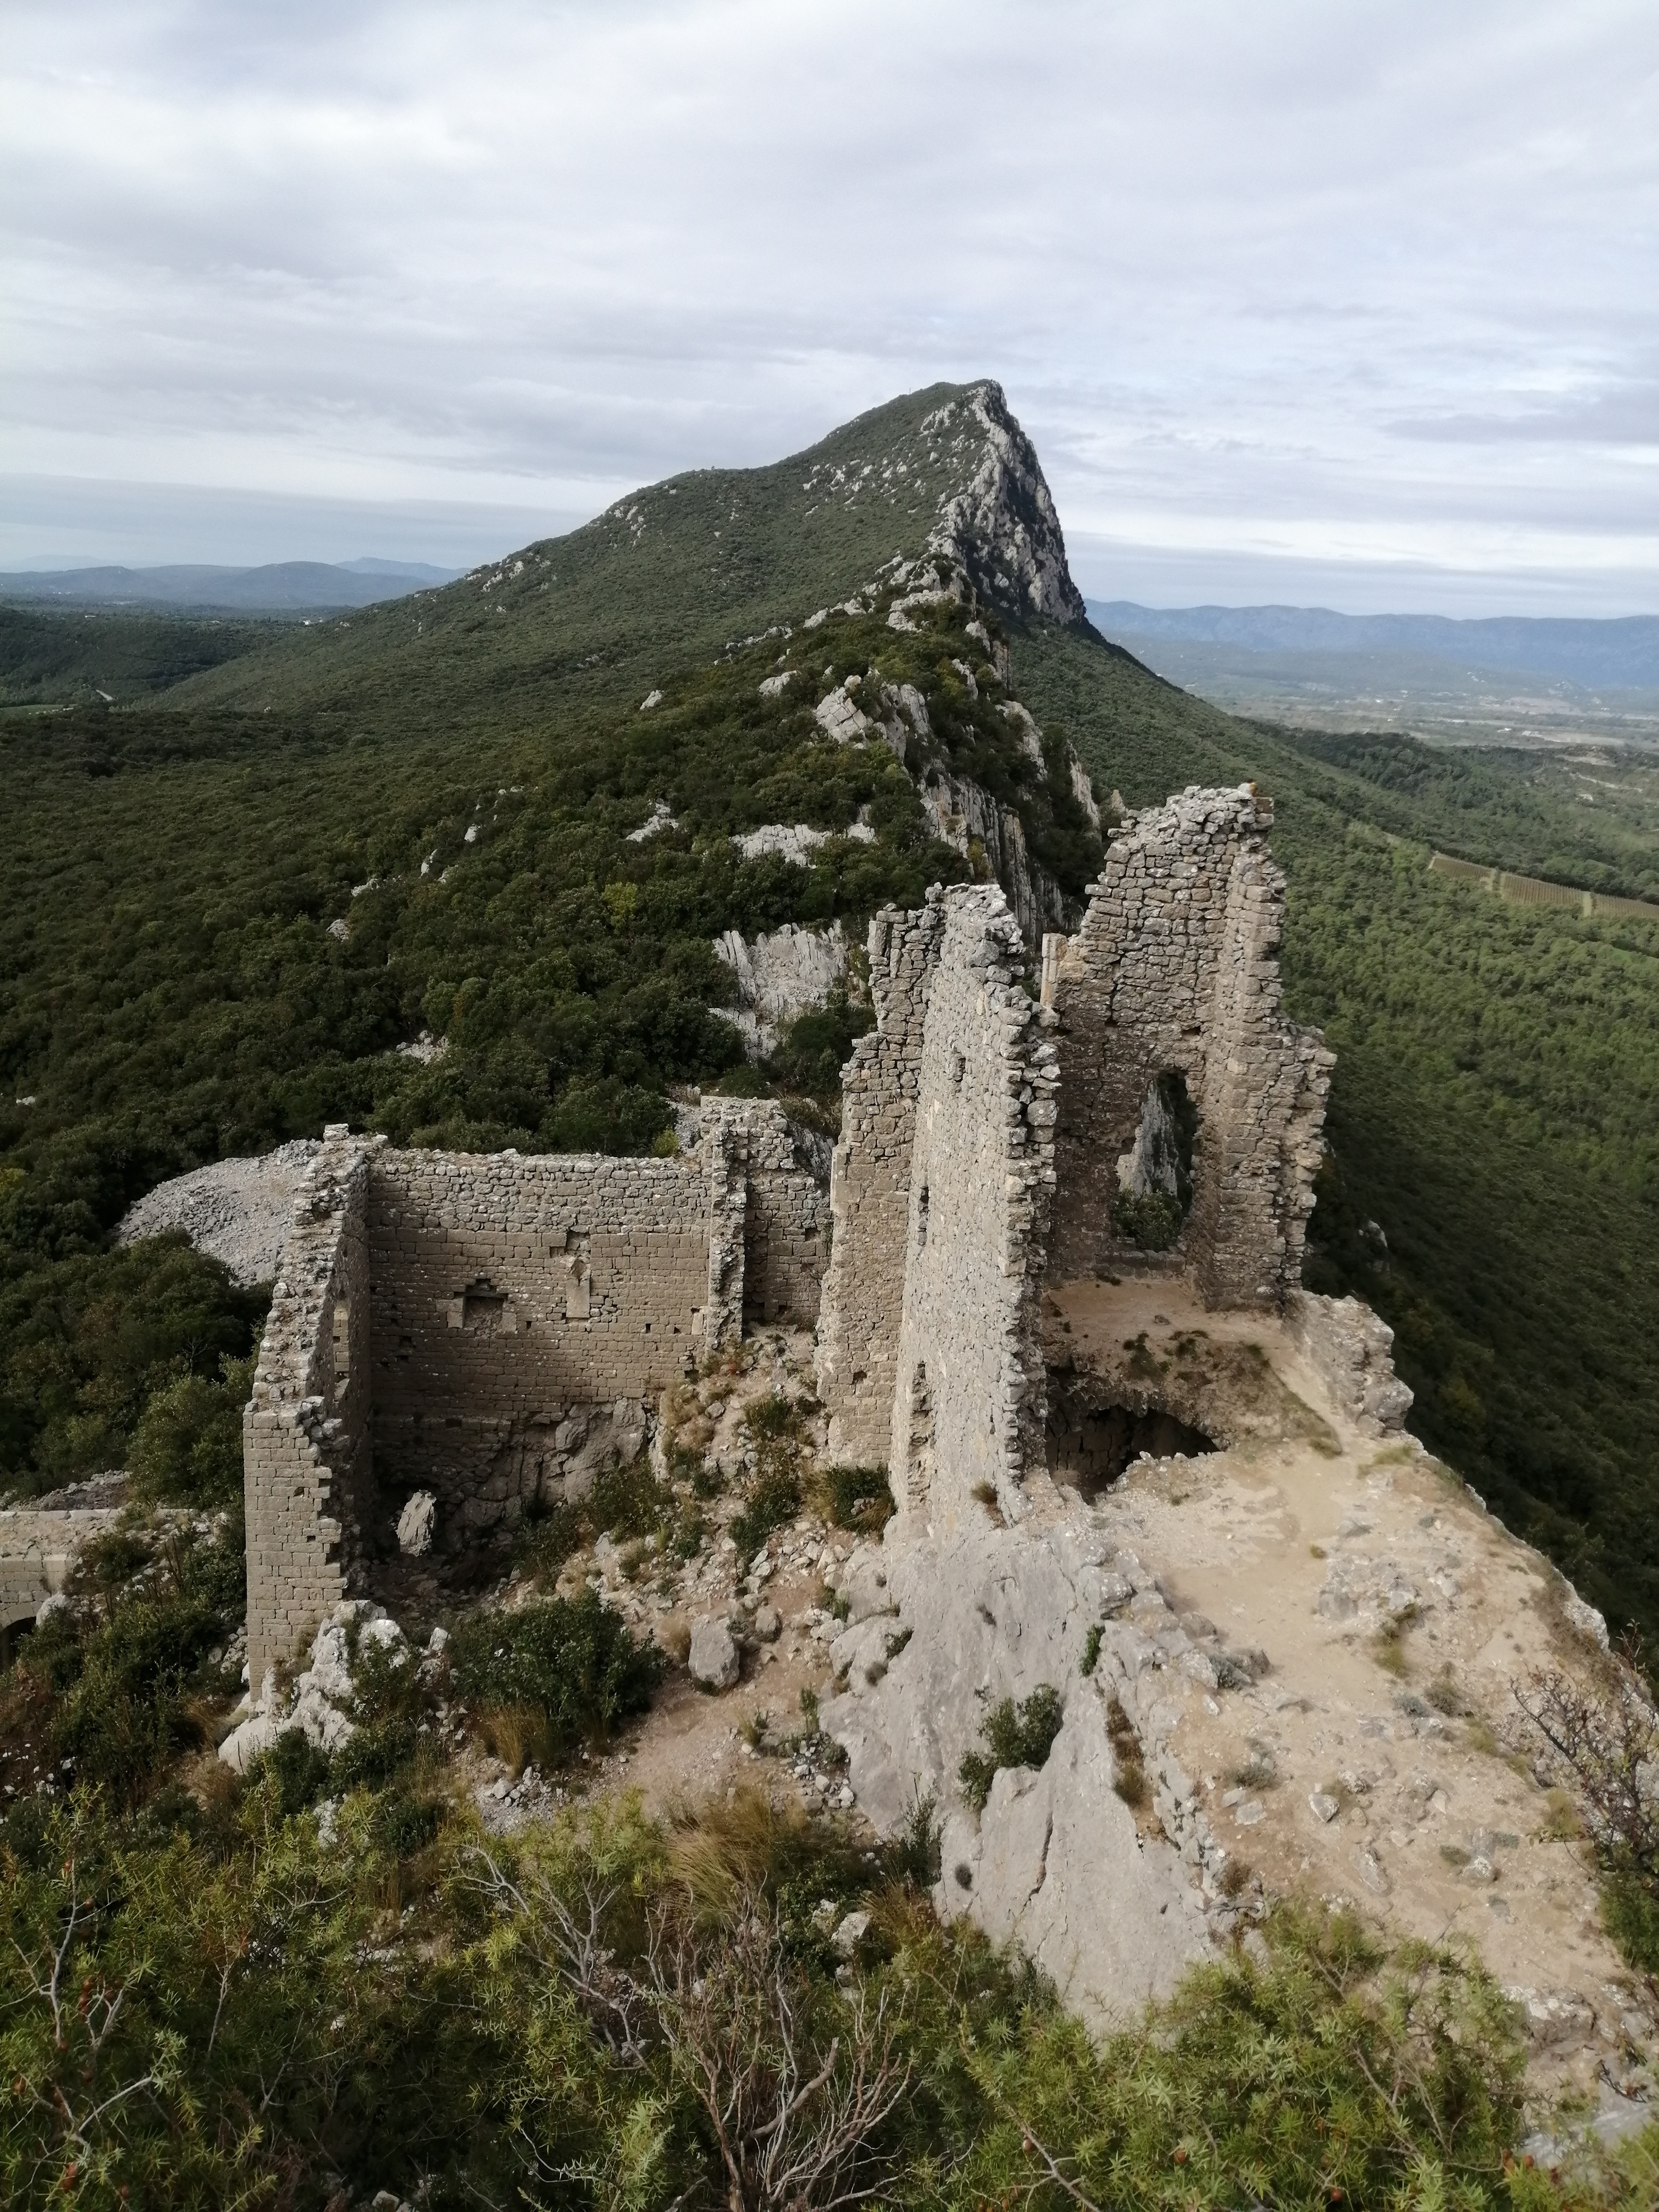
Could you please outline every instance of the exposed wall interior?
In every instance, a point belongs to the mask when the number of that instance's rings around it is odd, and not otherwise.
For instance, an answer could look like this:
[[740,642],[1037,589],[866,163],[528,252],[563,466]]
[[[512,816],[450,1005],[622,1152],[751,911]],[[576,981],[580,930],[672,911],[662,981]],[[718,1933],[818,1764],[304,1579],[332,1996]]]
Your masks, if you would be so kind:
[[[1272,805],[1247,786],[1233,791],[1191,789],[1160,807],[1127,817],[1112,838],[1081,927],[1070,939],[1045,946],[1042,1000],[1054,1012],[1062,1079],[1054,1154],[1059,1189],[1049,1275],[1061,1281],[1127,1272],[1189,1273],[1209,1304],[1281,1306],[1298,1285],[1332,1056],[1317,1035],[1284,1018],[1277,957],[1283,924],[1284,878],[1267,853]],[[1195,1112],[1188,1195],[1170,1243],[1137,1240],[1131,1185],[1145,1178],[1160,1084],[1176,1077]]]
[[683,1158],[662,1159],[408,1152],[331,1127],[298,1198],[244,1426],[251,1669],[256,1686],[365,1576],[379,1526],[417,1488],[436,1497],[439,1546],[452,1552],[517,1520],[530,1504],[580,1494],[613,1454],[630,1458],[646,1442],[650,1401],[750,1322],[811,1327],[824,1261],[824,1201],[775,1101],[710,1101],[699,1143]]

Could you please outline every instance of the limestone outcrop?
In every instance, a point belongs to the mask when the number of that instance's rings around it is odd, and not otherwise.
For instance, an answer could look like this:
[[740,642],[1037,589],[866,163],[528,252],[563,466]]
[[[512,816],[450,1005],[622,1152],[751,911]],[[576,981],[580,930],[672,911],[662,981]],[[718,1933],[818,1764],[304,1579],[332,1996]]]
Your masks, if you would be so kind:
[[923,434],[948,431],[959,409],[982,441],[978,463],[966,485],[944,500],[928,546],[959,561],[980,592],[1025,617],[1076,625],[1086,620],[1085,605],[1070,575],[1059,518],[1034,447],[1009,409],[1000,385],[987,380],[970,386],[961,401],[950,401],[921,425]]
[[[969,1913],[995,1941],[1016,1940],[1053,1975],[1064,1999],[1094,2017],[1121,2016],[1171,1988],[1186,1965],[1208,1953],[1212,1939],[1197,1882],[1198,1838],[1184,1851],[1162,1835],[1146,1836],[1114,1784],[1121,1778],[1107,1712],[1111,1697],[1134,1691],[1115,1650],[1085,1678],[1080,1669],[1091,1631],[1133,1593],[1109,1547],[1085,1531],[994,1528],[981,1510],[980,1524],[938,1539],[902,1537],[849,1562],[843,1589],[883,1574],[890,1609],[853,1624],[831,1647],[831,1662],[848,1686],[823,1707],[823,1726],[848,1751],[849,1782],[878,1832],[896,1833],[920,1799],[932,1799],[943,1816],[937,1906],[946,1918]],[[964,1754],[977,1747],[984,1716],[1004,1698],[1025,1699],[1046,1685],[1061,1691],[1065,1718],[1042,1767],[1000,1770],[980,1814],[962,1802],[957,1777]]]
[[823,931],[788,923],[750,942],[734,929],[714,939],[714,953],[733,973],[740,1000],[738,1007],[714,1010],[739,1030],[750,1059],[765,1058],[776,1049],[782,1030],[803,1013],[822,1007],[835,989],[845,983],[848,948],[839,921]]
[[295,1139],[259,1157],[222,1160],[162,1182],[136,1203],[119,1224],[117,1240],[125,1244],[179,1228],[197,1249],[222,1261],[236,1281],[246,1285],[275,1279],[295,1197],[319,1151],[314,1139]]

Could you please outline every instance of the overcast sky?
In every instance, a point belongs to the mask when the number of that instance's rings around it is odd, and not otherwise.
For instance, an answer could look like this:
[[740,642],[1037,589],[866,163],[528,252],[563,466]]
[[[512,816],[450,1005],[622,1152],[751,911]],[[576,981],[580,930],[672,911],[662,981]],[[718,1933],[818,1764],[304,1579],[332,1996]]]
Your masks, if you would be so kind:
[[1160,605],[1280,599],[1368,611],[1659,613],[1659,8],[1653,0],[1036,0],[530,4],[9,0],[1,58],[1,566],[58,558],[235,561],[385,554],[461,565],[589,515],[624,489],[688,466],[773,459],[884,398],[943,377],[997,376],[1040,450],[1085,591]]

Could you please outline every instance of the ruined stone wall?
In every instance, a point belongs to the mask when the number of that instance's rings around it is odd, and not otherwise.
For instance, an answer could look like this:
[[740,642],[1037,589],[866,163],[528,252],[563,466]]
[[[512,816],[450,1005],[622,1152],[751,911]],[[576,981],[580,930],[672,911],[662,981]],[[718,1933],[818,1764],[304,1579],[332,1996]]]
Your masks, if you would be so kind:
[[369,1212],[373,1282],[375,1455],[382,1485],[392,1496],[426,1488],[439,1499],[439,1540],[450,1547],[520,1511],[527,1498],[556,1498],[593,1473],[593,1459],[642,1440],[643,1405],[730,1331],[742,1308],[742,1177],[728,1190],[728,1147],[718,1143],[684,1160],[382,1152],[375,1161]]
[[702,1142],[684,1158],[645,1159],[401,1152],[331,1130],[296,1201],[244,1429],[253,1686],[348,1593],[376,1522],[416,1488],[439,1499],[438,1541],[450,1550],[520,1514],[527,1500],[580,1494],[613,1454],[631,1459],[647,1440],[647,1401],[752,1322],[811,1325],[828,1233],[824,1194],[797,1158],[787,1118],[776,1102],[714,1101]]
[[957,887],[943,897],[944,928],[925,1010],[904,1223],[903,1285],[888,1458],[900,1511],[941,1533],[983,1520],[988,1488],[1011,1520],[1024,1512],[1022,1480],[1027,1466],[1042,1467],[1045,1394],[1037,1317],[1053,1168],[1056,1054],[1037,1024],[1018,925],[999,888]]
[[257,1693],[267,1669],[286,1661],[349,1589],[362,1558],[372,1488],[368,1188],[373,1143],[351,1139],[343,1127],[332,1127],[300,1185],[243,1425],[250,1680]]
[[746,1328],[781,1324],[811,1328],[817,1323],[829,1245],[829,1210],[825,1194],[810,1170],[799,1164],[787,1117],[777,1101],[707,1101],[711,1139],[725,1145],[732,1169],[740,1170],[744,1194],[742,1325]]
[[[1272,808],[1252,790],[1206,791],[1194,787],[1161,807],[1128,817],[1112,841],[1079,933],[1045,955],[1044,997],[1057,1016],[1062,1091],[1054,1159],[1060,1192],[1049,1269],[1056,1280],[1160,1268],[1188,1272],[1210,1304],[1280,1304],[1297,1285],[1331,1060],[1317,1036],[1284,1019],[1276,955],[1282,927],[1284,880],[1265,848]],[[1142,1252],[1113,1226],[1119,1159],[1133,1147],[1150,1090],[1164,1073],[1179,1073],[1198,1112],[1190,1212],[1177,1244],[1164,1257]]]
[[451,1547],[520,1512],[526,1500],[578,1494],[614,1451],[630,1457],[644,1442],[647,1401],[751,1322],[810,1326],[816,1318],[825,1229],[823,1193],[797,1162],[785,1115],[775,1101],[710,1101],[701,1143],[673,1160],[386,1152],[377,1157],[372,1188],[376,1462],[389,1493],[428,1488],[440,1500],[440,1541]]
[[945,920],[943,894],[935,888],[921,910],[882,909],[869,925],[868,953],[874,1028],[857,1042],[843,1074],[842,1130],[832,1158],[830,1194],[831,1242],[819,1318],[817,1386],[830,1413],[829,1452],[841,1463],[884,1465],[890,1449],[904,1285],[913,1139],[927,993],[937,965]]

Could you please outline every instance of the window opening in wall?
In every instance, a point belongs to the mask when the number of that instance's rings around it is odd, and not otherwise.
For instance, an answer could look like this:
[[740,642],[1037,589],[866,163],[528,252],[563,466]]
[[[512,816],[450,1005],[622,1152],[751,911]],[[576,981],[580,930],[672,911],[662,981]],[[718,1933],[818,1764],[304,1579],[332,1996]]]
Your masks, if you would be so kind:
[[1116,1162],[1118,1186],[1112,1202],[1112,1225],[1115,1234],[1142,1250],[1158,1252],[1171,1249],[1182,1232],[1193,1200],[1193,1160],[1199,1116],[1182,1073],[1166,1070],[1148,1088],[1133,1142]]
[[591,1317],[591,1286],[590,1239],[586,1232],[567,1231],[562,1251],[554,1256],[562,1263],[565,1279],[565,1316],[567,1320],[586,1320]]
[[934,1418],[926,1364],[920,1361],[914,1370],[909,1397],[909,1433],[907,1477],[908,1494],[913,1507],[925,1507],[931,1492],[933,1466]]
[[1154,1406],[1138,1408],[1121,1401],[1099,1402],[1074,1379],[1049,1373],[1046,1462],[1054,1481],[1090,1498],[1116,1482],[1142,1453],[1156,1457],[1196,1456],[1213,1452],[1219,1447],[1210,1436],[1165,1408]]
[[924,1185],[919,1192],[917,1215],[917,1248],[919,1252],[926,1249],[928,1237],[929,1224],[929,1191]]
[[350,1382],[350,1336],[349,1308],[343,1301],[337,1299],[333,1308],[331,1324],[333,1382],[333,1408],[337,1411],[345,1396]]
[[506,1294],[495,1289],[487,1278],[481,1278],[467,1287],[462,1297],[461,1327],[468,1332],[491,1336],[505,1333],[514,1326]]

